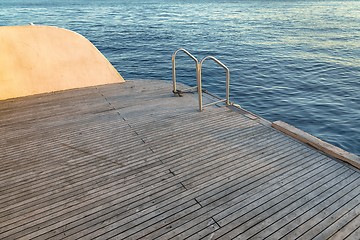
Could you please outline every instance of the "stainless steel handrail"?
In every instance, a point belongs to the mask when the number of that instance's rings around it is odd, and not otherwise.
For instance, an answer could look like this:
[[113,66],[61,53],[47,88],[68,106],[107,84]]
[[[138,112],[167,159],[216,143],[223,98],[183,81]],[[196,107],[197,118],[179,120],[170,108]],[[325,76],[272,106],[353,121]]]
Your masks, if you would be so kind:
[[[175,61],[177,53],[181,51],[188,55],[189,57],[195,61],[196,67],[197,90],[198,91],[199,111],[202,111],[204,107],[210,106],[218,103],[225,102],[228,107],[230,104],[229,98],[230,94],[230,70],[220,61],[216,58],[212,56],[208,56],[204,58],[199,62],[196,57],[195,57],[189,52],[185,49],[184,48],[180,48],[174,52],[172,56],[172,71],[173,89],[173,93],[175,94],[179,94],[184,91],[188,90],[188,89],[181,91],[177,90],[176,81],[176,61]],[[202,100],[202,72],[201,74],[203,64],[207,59],[211,59],[212,60],[225,69],[226,73],[226,99],[221,99],[218,101],[213,102],[205,105],[203,105]],[[194,88],[193,86],[192,88],[188,88],[190,89]]]
[[[185,49],[184,48],[180,48],[174,52],[172,56],[172,72],[173,88],[173,92],[174,94],[178,93],[176,83],[176,61],[175,63],[176,56],[179,51],[181,51],[188,55],[189,57],[195,61],[196,67],[196,75],[197,81],[198,83],[199,74],[198,76],[199,70],[198,72],[199,63],[196,57],[195,57],[189,52]],[[183,91],[185,91],[184,89]]]
[[[204,107],[205,107],[216,104],[221,102],[225,102],[228,107],[230,104],[230,99],[229,101],[230,93],[230,70],[220,61],[216,58],[212,56],[207,56],[200,61],[198,68],[198,76],[199,76],[198,81],[198,85],[199,105],[199,110],[202,111]],[[210,59],[212,60],[225,69],[226,73],[226,98],[218,101],[207,104],[203,106],[202,101],[202,66],[206,59]]]

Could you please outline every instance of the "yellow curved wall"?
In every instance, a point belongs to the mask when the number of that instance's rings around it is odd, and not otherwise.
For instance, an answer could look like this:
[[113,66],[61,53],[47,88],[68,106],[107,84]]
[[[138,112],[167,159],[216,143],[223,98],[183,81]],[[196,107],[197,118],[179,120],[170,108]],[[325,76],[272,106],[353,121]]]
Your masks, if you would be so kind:
[[5,27],[0,27],[0,99],[5,99],[61,90],[91,86],[109,83],[124,82],[123,78],[109,62],[97,49],[92,43],[82,36],[74,32],[68,30],[55,27],[45,26],[7,26]]

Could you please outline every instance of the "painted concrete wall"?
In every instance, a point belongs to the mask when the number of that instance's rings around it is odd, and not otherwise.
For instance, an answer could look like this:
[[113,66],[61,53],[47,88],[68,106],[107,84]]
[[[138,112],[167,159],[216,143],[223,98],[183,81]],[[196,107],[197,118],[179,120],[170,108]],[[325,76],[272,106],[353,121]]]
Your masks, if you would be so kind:
[[74,32],[56,27],[44,26],[8,26],[4,27],[0,27],[0,99],[5,99],[61,90],[91,86],[109,83],[124,82],[122,77],[103,55],[99,52],[95,46],[82,36]]

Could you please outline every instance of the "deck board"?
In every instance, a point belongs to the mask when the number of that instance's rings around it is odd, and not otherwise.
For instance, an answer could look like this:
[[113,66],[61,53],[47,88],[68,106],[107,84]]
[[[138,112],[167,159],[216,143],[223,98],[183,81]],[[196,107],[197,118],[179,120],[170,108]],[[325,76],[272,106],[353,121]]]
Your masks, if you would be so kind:
[[256,118],[251,118],[225,107],[211,107],[202,112],[197,112],[197,95],[190,93],[180,98],[171,95],[171,84],[163,81],[138,81],[76,89],[0,101],[0,239],[156,239],[218,239],[236,238],[241,239],[283,238],[358,239],[360,228],[360,172],[344,163],[329,157],[275,130]]

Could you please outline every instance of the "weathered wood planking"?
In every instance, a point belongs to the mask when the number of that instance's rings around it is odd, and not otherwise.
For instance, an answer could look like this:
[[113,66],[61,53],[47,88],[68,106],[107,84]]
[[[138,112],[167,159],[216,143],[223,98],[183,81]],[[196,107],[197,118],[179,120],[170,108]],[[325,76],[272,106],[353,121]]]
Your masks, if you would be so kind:
[[347,152],[340,148],[328,143],[321,140],[311,135],[284,122],[280,121],[275,121],[277,122],[272,123],[272,126],[280,131],[285,133],[290,136],[294,137],[296,139],[300,140],[300,141],[310,145],[331,156],[342,160],[350,164],[359,169],[360,169],[360,157],[354,154]]
[[197,109],[197,94],[186,94],[181,98],[172,96],[170,83],[161,81],[129,81],[123,84],[113,84],[24,97],[0,102],[0,239],[140,239],[186,239],[270,238],[275,239],[309,238],[358,239],[360,226],[360,172],[317,151],[273,129],[258,118],[250,118],[224,107],[211,107],[200,113]]

